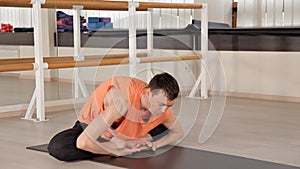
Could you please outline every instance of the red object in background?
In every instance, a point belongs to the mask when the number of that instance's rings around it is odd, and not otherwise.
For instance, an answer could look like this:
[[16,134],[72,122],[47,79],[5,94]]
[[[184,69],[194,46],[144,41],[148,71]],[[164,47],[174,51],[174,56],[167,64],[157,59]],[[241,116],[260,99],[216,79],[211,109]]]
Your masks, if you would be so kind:
[[13,32],[13,26],[11,24],[7,24],[1,23],[1,32]]

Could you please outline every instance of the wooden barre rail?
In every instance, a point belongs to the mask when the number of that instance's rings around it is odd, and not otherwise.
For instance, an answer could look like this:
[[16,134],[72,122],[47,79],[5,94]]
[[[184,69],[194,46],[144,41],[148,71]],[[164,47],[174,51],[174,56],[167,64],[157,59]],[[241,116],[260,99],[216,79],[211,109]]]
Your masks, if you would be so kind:
[[[73,5],[79,5],[84,7],[84,10],[128,10],[128,2],[126,1],[113,1],[91,0],[46,0],[46,4],[42,4],[42,8],[48,8],[69,9],[73,9]],[[196,9],[200,9],[204,6],[202,4],[198,4],[170,3],[145,2],[144,2],[139,2],[139,7],[137,7],[137,10],[141,11],[145,11],[149,8],[165,8]],[[13,7],[32,7],[31,3],[30,5],[31,0],[0,0],[0,6]]]
[[16,71],[20,71],[33,70],[34,68],[34,64],[32,63],[23,63],[19,64],[14,64],[0,65],[0,72]]
[[[14,59],[0,59],[0,65],[10,64],[14,64],[29,63],[33,63],[35,62],[35,58],[16,58]],[[62,57],[44,57],[43,60],[45,62],[62,61],[72,61],[74,60],[72,56],[66,56]]]
[[143,9],[146,8],[144,9],[153,8],[168,8],[185,9],[199,9],[203,8],[203,5],[201,4],[182,3],[162,3],[146,2],[139,2],[139,8]]
[[[129,63],[129,59],[127,58],[123,58],[125,59],[112,59],[100,60],[97,62],[94,60],[83,61],[61,62],[56,62],[48,63],[48,69],[67,68],[79,67],[96,66],[112,65],[127,64]],[[167,57],[153,57],[139,58],[139,63],[161,62],[174,61],[188,60],[192,60],[201,59],[201,56],[195,55],[190,55],[188,56],[183,56],[173,57],[175,56]]]
[[[107,55],[91,55],[85,56],[85,60],[110,59],[127,58],[128,58],[129,54],[111,54]],[[36,59],[32,58],[16,58],[14,59],[0,59],[0,65],[11,64],[32,63],[34,63]],[[63,56],[59,57],[45,57],[44,56],[43,61],[48,63],[51,62],[59,62],[74,61],[74,57],[72,56]],[[147,53],[137,53],[137,57],[146,57],[147,55]]]
[[[49,62],[48,65],[48,69],[69,68],[79,67],[100,66],[111,65],[128,64],[130,59],[126,58],[119,58],[117,59],[110,59],[96,60],[76,61],[56,62]],[[190,55],[186,56],[180,56],[176,57],[172,56],[166,57],[153,57],[137,58],[139,59],[139,63],[162,62],[174,61],[191,60],[201,59],[201,56],[197,55]],[[18,71],[33,70],[34,68],[34,64],[32,63],[22,63],[18,64],[14,64],[0,65],[0,72],[14,71]]]

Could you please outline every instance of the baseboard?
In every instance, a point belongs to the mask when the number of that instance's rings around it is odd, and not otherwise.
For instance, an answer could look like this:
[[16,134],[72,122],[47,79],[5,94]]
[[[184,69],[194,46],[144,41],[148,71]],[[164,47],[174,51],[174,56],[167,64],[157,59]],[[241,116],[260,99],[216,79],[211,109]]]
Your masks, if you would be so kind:
[[[208,96],[210,97],[214,95],[217,96],[223,95],[222,96],[226,95],[226,97],[231,97],[249,99],[267,100],[274,101],[291,102],[293,102],[300,103],[300,97],[284,96],[273,95],[259,94],[246,93],[238,92],[223,92],[213,91],[209,90],[208,92]],[[182,95],[189,95],[189,94],[191,90],[185,90],[181,91]],[[200,89],[199,92],[197,93],[200,93]]]
[[0,76],[9,77],[20,77],[20,73],[14,72],[0,72]]
[[250,99],[256,99],[265,100],[276,101],[289,102],[293,102],[300,103],[300,97],[284,96],[273,95],[259,94],[246,93],[234,92],[226,92],[226,96],[229,97],[243,98]]

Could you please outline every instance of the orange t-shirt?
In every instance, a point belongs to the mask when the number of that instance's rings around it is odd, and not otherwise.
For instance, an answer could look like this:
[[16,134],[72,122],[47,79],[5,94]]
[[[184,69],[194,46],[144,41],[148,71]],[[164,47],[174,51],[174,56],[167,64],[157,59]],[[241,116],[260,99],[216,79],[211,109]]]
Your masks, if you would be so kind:
[[88,124],[101,112],[105,111],[104,104],[104,98],[107,92],[113,87],[117,88],[125,96],[127,96],[129,103],[129,107],[128,111],[124,116],[124,117],[119,119],[114,122],[118,126],[115,130],[121,134],[133,138],[138,138],[146,135],[150,130],[154,128],[158,125],[166,122],[172,118],[173,114],[172,110],[168,108],[165,112],[156,117],[150,121],[146,122],[142,121],[140,106],[141,97],[145,88],[147,87],[147,83],[141,80],[135,78],[125,77],[120,76],[109,79],[103,83],[98,87],[96,89],[82,108],[78,117],[79,121]]

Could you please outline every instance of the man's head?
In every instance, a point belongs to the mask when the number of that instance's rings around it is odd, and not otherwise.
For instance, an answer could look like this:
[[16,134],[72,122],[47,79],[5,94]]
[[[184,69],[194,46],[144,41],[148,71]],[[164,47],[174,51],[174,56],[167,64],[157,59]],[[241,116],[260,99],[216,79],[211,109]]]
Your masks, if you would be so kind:
[[176,99],[179,93],[179,87],[177,82],[175,78],[169,74],[167,73],[162,73],[154,76],[149,83],[148,87],[149,87],[151,92],[157,92],[159,89],[162,90],[167,97],[168,100],[172,100]]
[[154,76],[149,83],[148,87],[149,87],[150,92],[149,94],[150,110],[152,114],[157,115],[163,113],[167,108],[172,106],[175,102],[175,100],[177,97],[179,93],[179,87],[177,82],[175,78],[169,74],[167,73],[162,73]]

